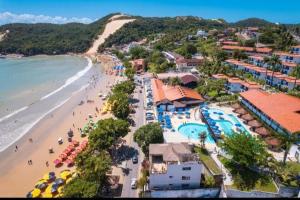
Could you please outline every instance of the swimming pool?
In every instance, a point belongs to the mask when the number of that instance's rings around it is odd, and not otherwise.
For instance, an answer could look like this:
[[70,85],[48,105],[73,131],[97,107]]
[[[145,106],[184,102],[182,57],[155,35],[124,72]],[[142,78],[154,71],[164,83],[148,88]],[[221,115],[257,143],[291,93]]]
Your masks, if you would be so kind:
[[225,135],[229,136],[230,135],[232,134],[233,130],[235,130],[237,128],[241,131],[250,134],[247,130],[237,118],[237,117],[232,114],[225,114],[224,111],[218,109],[214,109],[206,107],[206,112],[209,113],[210,118],[212,119],[221,130],[221,132],[223,131]]
[[209,133],[207,125],[204,125],[196,123],[188,123],[184,124],[181,124],[178,128],[178,132],[185,136],[185,137],[190,138],[195,140],[199,140],[199,133],[205,132],[207,136],[206,138],[206,142],[209,143],[215,143],[214,139],[213,139]]

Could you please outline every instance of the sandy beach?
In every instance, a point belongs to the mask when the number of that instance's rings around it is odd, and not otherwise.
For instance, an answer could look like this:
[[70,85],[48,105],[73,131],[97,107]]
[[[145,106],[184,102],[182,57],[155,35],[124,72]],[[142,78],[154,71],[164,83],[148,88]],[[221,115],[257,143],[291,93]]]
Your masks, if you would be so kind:
[[[20,140],[0,154],[1,163],[0,164],[0,197],[25,197],[26,193],[32,189],[37,181],[46,173],[50,171],[54,171],[58,173],[62,170],[67,168],[65,164],[59,168],[55,168],[53,162],[66,147],[69,143],[67,140],[67,133],[70,128],[74,131],[74,135],[73,139],[80,141],[88,139],[86,137],[81,139],[78,129],[83,127],[87,122],[88,115],[92,113],[94,121],[107,117],[110,117],[110,114],[103,115],[96,113],[96,106],[100,111],[103,101],[98,95],[100,91],[105,95],[110,90],[108,86],[116,81],[116,77],[104,73],[95,81],[93,81],[87,89],[76,94],[72,98],[59,108],[52,113],[48,115],[42,120],[28,133]],[[60,146],[57,141],[59,137],[63,137],[64,143]],[[53,147],[55,153],[51,154],[48,151],[49,147]],[[28,160],[32,160],[33,164],[28,166]],[[78,105],[82,99],[85,103],[82,105]],[[95,103],[87,103],[87,100],[91,100]],[[45,166],[47,161],[49,162],[49,167]],[[33,138],[31,143],[28,138]],[[16,145],[18,146],[18,150],[16,151]]]

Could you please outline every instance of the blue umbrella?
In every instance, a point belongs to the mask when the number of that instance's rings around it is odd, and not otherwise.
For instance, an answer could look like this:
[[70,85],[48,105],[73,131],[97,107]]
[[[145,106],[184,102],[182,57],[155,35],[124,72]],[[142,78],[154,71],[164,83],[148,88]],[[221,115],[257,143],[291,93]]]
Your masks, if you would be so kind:
[[60,186],[64,184],[66,182],[61,178],[57,178],[54,182],[54,184],[56,184]]

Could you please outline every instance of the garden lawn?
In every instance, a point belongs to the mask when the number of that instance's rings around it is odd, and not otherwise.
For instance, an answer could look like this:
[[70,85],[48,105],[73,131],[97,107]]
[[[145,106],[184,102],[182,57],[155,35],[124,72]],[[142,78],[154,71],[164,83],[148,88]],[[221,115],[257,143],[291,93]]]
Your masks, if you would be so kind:
[[197,146],[196,151],[198,154],[200,159],[207,167],[208,168],[215,174],[222,174],[222,172],[215,162],[211,157],[209,154],[206,149],[203,149],[198,147]]

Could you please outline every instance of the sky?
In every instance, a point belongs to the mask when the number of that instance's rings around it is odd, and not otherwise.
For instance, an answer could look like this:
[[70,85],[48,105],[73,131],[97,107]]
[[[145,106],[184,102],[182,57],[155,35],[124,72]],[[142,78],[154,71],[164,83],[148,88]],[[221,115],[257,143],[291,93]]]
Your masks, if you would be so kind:
[[250,17],[256,17],[265,19],[272,22],[287,23],[300,23],[300,0],[252,0],[248,1],[244,0],[0,0],[0,24],[16,22],[34,23],[39,22],[64,23],[76,21],[76,22],[89,23],[104,16],[113,12],[120,12],[133,15],[148,16],[156,16],[160,17],[165,16],[185,16],[190,15],[202,17],[208,19],[222,18],[229,22],[233,22]]

